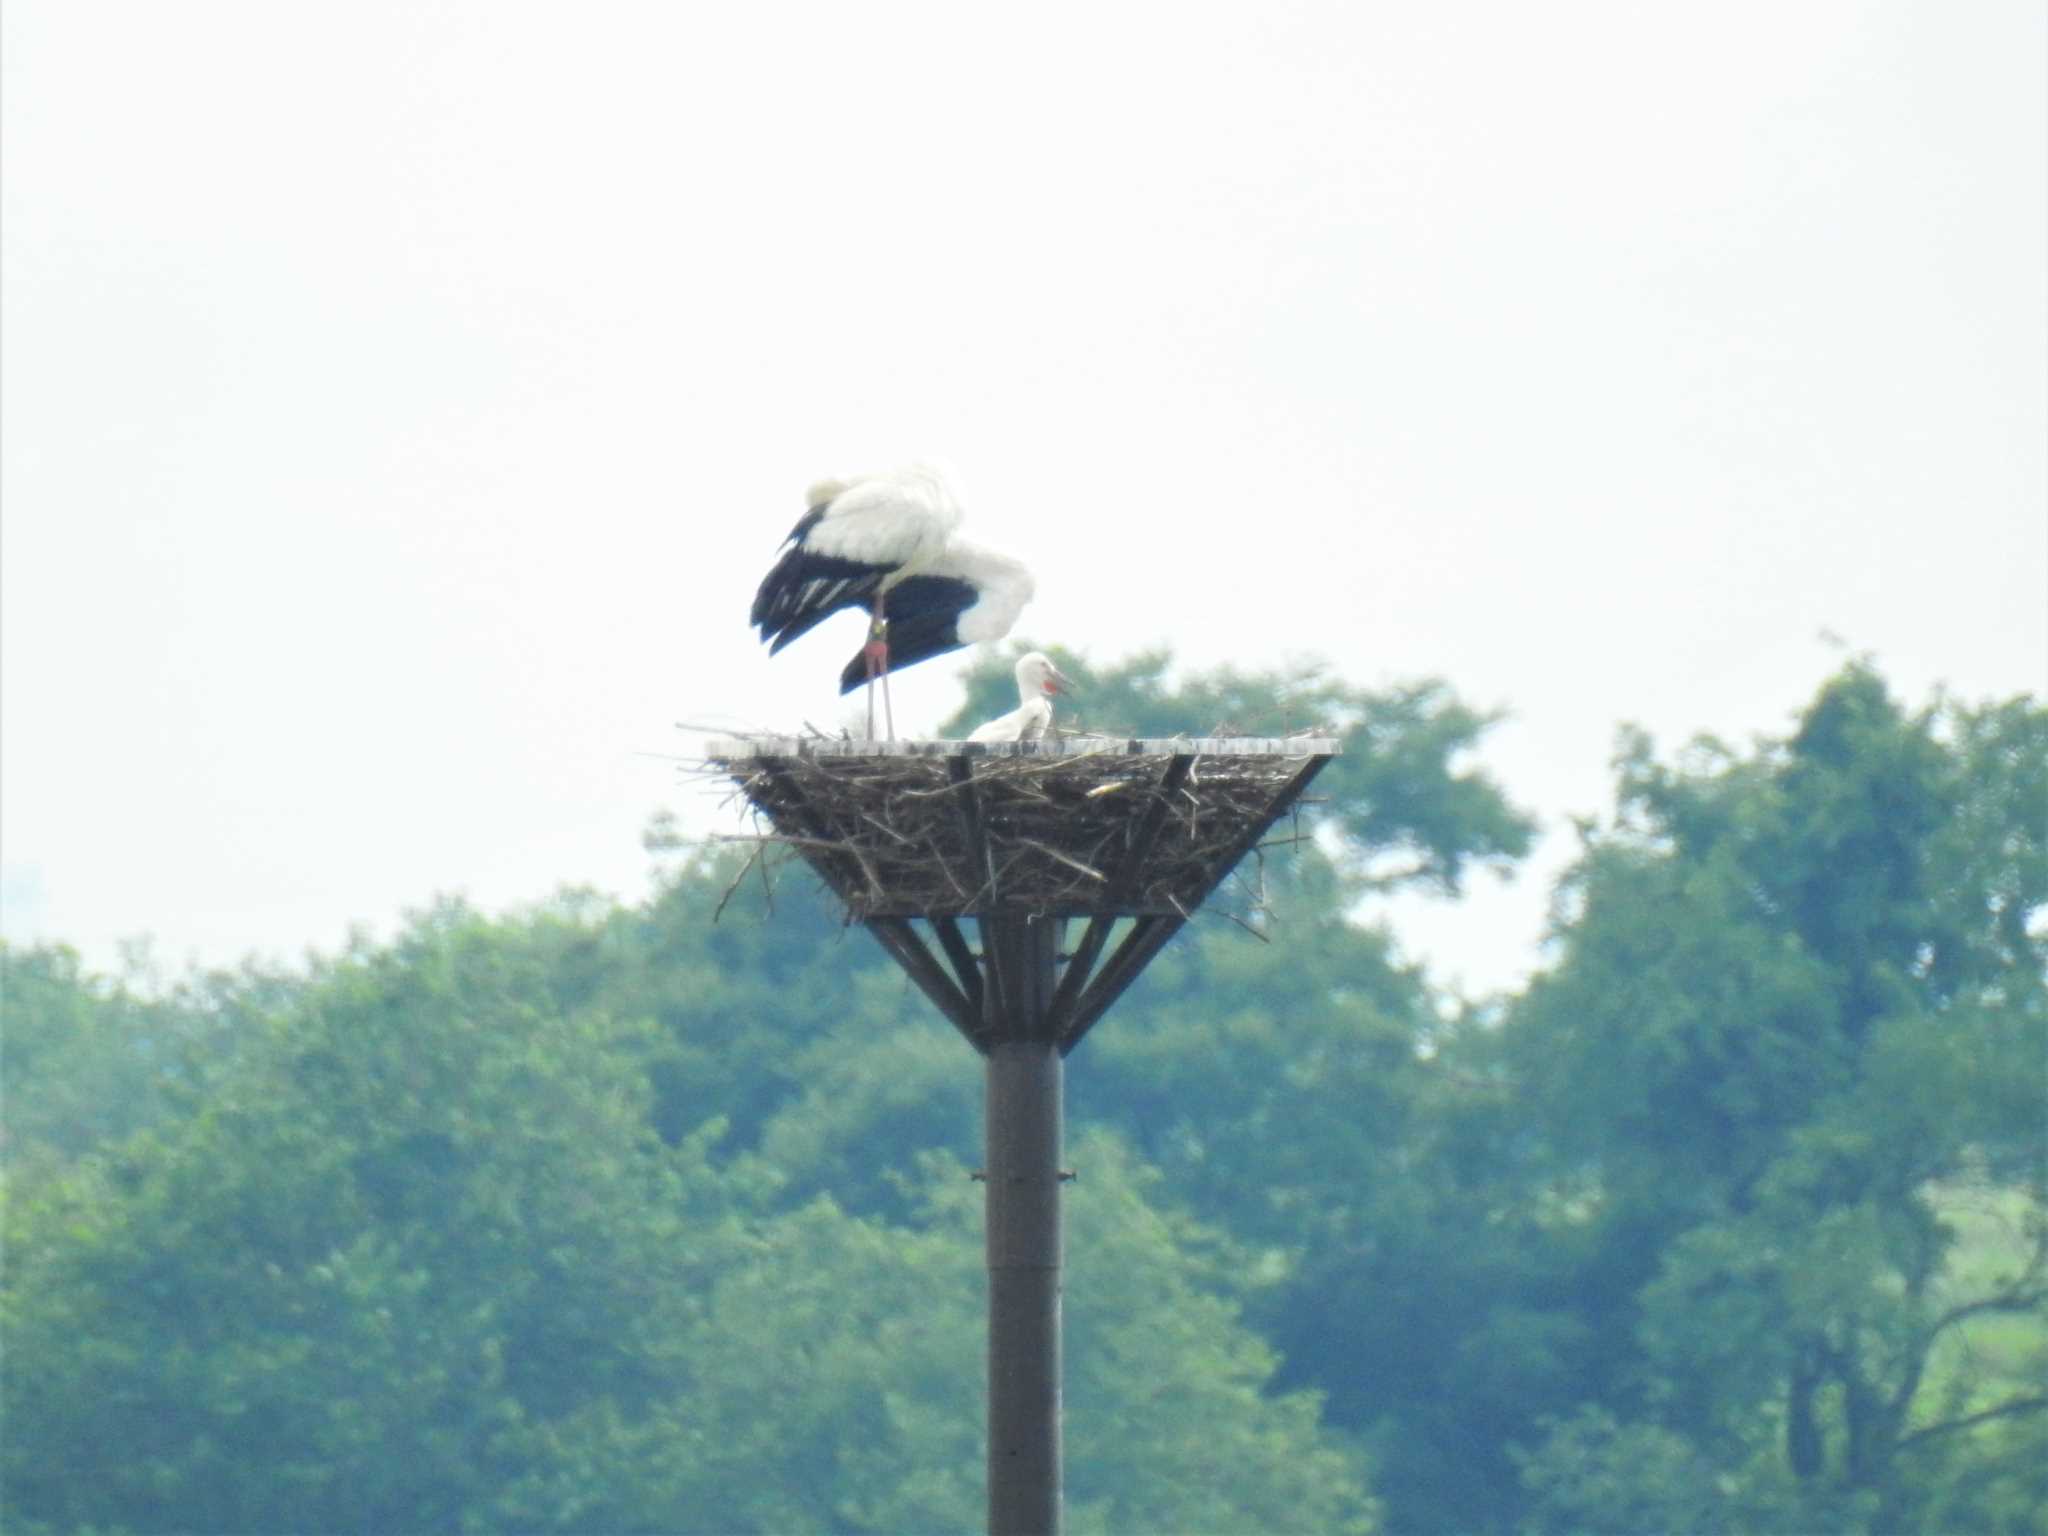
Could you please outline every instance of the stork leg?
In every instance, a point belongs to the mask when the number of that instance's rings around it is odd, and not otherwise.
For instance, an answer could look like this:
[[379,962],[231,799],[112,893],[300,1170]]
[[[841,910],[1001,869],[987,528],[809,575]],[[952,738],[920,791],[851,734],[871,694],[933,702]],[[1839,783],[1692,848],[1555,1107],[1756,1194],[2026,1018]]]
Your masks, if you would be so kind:
[[871,639],[864,653],[866,676],[866,685],[865,689],[867,712],[866,736],[871,742],[875,737],[875,689],[876,673],[873,646],[875,642]]
[[888,678],[888,657],[886,604],[885,595],[876,594],[869,639],[863,652],[868,684],[868,738],[874,739],[874,697],[876,679],[880,681],[888,740],[894,741],[893,709]]

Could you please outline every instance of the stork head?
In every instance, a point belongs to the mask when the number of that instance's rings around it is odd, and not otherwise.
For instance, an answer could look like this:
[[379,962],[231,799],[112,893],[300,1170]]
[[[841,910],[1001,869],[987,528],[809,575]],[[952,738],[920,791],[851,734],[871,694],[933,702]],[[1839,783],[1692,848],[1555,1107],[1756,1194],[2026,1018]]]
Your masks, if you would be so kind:
[[850,486],[850,480],[839,477],[827,477],[812,483],[805,493],[805,508],[809,510],[827,506]]
[[1032,651],[1019,658],[1015,671],[1021,697],[1025,699],[1069,691],[1073,686],[1071,682],[1043,652]]

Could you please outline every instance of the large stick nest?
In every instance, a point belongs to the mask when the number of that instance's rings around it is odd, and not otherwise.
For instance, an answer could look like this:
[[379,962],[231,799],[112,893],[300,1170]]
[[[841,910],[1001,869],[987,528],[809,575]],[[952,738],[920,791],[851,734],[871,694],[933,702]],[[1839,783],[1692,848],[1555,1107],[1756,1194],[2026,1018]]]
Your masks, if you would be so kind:
[[779,738],[713,742],[708,763],[732,779],[767,828],[749,839],[798,851],[847,905],[851,919],[1026,913],[1077,916],[1106,912],[1187,916],[1258,842],[1338,744],[1318,734],[1280,739],[1088,740],[991,745],[944,742],[873,743]]

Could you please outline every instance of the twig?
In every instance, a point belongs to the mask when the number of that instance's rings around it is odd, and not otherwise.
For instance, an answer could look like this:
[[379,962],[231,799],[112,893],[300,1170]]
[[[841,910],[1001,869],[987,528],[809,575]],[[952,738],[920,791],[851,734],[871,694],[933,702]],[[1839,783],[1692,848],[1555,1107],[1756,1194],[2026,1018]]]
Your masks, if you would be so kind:
[[[1270,944],[1271,940],[1269,936],[1236,914],[1221,908],[1204,908],[1212,915],[1222,918],[1235,924],[1263,943]],[[1181,905],[1176,901],[1175,906]]]
[[1106,876],[1084,863],[1033,839],[1019,837],[1017,841],[1021,847],[1034,849],[1098,882],[1106,882]]
[[898,843],[907,845],[914,840],[892,828],[869,812],[862,811],[862,819]]
[[1956,1419],[1923,1427],[1903,1436],[1895,1443],[1894,1450],[1902,1449],[1938,1436],[1954,1433],[2001,1417],[2037,1412],[2048,1409],[2048,1396],[2023,1396]]
[[753,833],[749,834],[712,834],[710,840],[723,843],[781,844],[801,847],[807,846],[840,851],[848,851],[851,845],[842,840],[777,833]]
[[743,865],[726,887],[714,911],[712,922],[716,925],[738,886],[754,866],[760,860],[765,847],[765,842],[757,842],[754,848]]

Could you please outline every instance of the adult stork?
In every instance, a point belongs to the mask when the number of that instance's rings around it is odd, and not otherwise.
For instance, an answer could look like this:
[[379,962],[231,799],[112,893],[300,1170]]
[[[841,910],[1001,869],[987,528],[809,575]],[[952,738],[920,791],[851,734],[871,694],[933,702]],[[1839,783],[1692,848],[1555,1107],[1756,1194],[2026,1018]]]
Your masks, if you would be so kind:
[[968,738],[970,742],[1010,742],[1038,740],[1048,731],[1053,714],[1052,697],[1073,687],[1071,682],[1044,653],[1032,651],[1020,658],[1014,670],[1020,697],[1019,708],[989,721],[972,732]]
[[806,495],[807,510],[788,536],[776,563],[759,586],[750,617],[773,654],[840,609],[862,607],[871,615],[868,641],[841,672],[841,694],[870,683],[868,729],[873,736],[873,682],[881,680],[888,733],[893,740],[893,709],[887,686],[887,673],[973,643],[999,639],[1009,631],[1035,587],[1023,563],[954,537],[963,514],[942,472],[928,463],[901,469],[816,483]]

